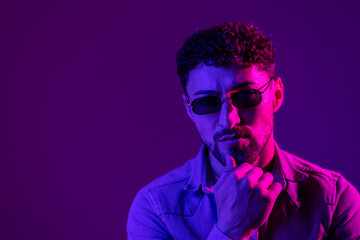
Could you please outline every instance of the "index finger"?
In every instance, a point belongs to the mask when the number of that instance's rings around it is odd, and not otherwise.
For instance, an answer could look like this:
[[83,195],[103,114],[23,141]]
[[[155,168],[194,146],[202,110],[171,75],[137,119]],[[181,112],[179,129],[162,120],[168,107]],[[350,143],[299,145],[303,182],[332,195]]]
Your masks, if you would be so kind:
[[253,170],[253,166],[250,164],[246,162],[242,164],[235,169],[234,172],[235,175],[238,180],[242,179],[252,168]]
[[276,197],[279,195],[282,190],[282,185],[280,184],[281,183],[275,182],[273,183],[269,186],[268,191],[273,193]]

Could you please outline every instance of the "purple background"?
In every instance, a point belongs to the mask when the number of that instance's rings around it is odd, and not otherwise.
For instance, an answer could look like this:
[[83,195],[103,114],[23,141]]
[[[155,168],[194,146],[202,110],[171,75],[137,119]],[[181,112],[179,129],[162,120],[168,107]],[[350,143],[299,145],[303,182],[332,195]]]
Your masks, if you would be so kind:
[[360,50],[359,43],[360,33],[357,1],[276,1],[214,1],[181,0],[177,1],[43,1],[2,1],[0,8],[0,187],[0,239],[126,239],[126,219],[130,204],[137,191],[149,181],[182,164],[197,153],[200,143],[196,130],[186,115],[181,98],[182,90],[176,74],[175,55],[186,37],[197,28],[203,28],[229,20],[251,20],[272,36],[277,48],[277,75],[282,77],[285,87],[285,102],[275,118],[275,137],[281,147],[321,166],[341,172],[347,178],[359,189],[359,137],[360,133],[359,96],[360,81],[358,71]]

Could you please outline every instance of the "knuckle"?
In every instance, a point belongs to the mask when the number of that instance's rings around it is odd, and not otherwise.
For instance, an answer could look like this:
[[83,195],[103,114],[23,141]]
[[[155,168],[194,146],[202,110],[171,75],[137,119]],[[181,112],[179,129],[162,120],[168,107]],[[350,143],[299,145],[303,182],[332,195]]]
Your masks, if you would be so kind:
[[242,164],[237,168],[241,171],[245,171],[246,172],[252,169],[254,167],[252,165],[246,162]]
[[277,187],[280,192],[282,189],[282,185],[280,183],[276,182],[275,184]]
[[263,173],[263,170],[259,167],[255,167],[254,170],[259,172]]
[[255,167],[249,171],[247,175],[255,176],[259,177],[263,175],[263,171],[262,169],[258,167]]
[[266,172],[262,175],[264,175],[264,178],[266,178],[272,181],[274,178],[273,174],[269,173],[270,172]]
[[240,165],[243,167],[251,167],[253,166],[249,163],[246,162]]
[[239,181],[241,177],[241,176],[238,171],[234,171],[232,175],[232,178],[237,181]]
[[273,191],[271,191],[272,195],[277,196],[279,195],[282,190],[282,185],[280,183],[276,182],[275,183],[274,182],[271,190]]

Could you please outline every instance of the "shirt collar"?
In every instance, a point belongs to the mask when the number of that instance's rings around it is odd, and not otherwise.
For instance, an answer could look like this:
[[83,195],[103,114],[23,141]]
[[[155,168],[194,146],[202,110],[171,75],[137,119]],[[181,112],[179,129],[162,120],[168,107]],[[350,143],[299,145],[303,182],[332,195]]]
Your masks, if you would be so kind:
[[278,157],[279,163],[281,167],[282,172],[286,180],[293,182],[299,182],[303,181],[308,178],[308,174],[299,170],[294,163],[293,159],[295,156],[285,151],[280,149],[277,143],[275,141],[275,155]]
[[202,145],[199,152],[196,157],[192,160],[192,171],[188,182],[183,189],[193,191],[197,191],[201,188],[204,192],[208,192],[208,189],[212,188],[215,183],[214,183],[212,170],[209,161],[209,154],[207,148],[203,145]]
[[285,189],[291,200],[298,208],[300,208],[301,202],[299,198],[298,191],[299,183],[303,182],[304,181],[308,178],[308,174],[304,172],[301,171],[297,165],[297,161],[294,159],[297,158],[297,157],[285,151],[280,149],[276,142],[275,144],[275,148],[276,154],[278,157],[279,163],[281,167],[282,174],[286,180],[286,187]]

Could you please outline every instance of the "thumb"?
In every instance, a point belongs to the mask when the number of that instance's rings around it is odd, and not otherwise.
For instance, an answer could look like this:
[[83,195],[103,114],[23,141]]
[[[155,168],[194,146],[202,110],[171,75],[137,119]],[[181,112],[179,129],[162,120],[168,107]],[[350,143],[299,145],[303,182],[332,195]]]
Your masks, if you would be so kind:
[[217,188],[220,186],[222,186],[223,182],[225,181],[227,177],[232,171],[232,170],[236,168],[236,163],[233,157],[229,155],[227,155],[225,161],[226,159],[226,164],[224,170],[218,180],[214,186],[214,191],[214,192],[218,190],[215,190]]
[[224,172],[229,173],[235,168],[236,168],[236,164],[235,160],[231,155],[227,155],[226,158],[226,164]]

